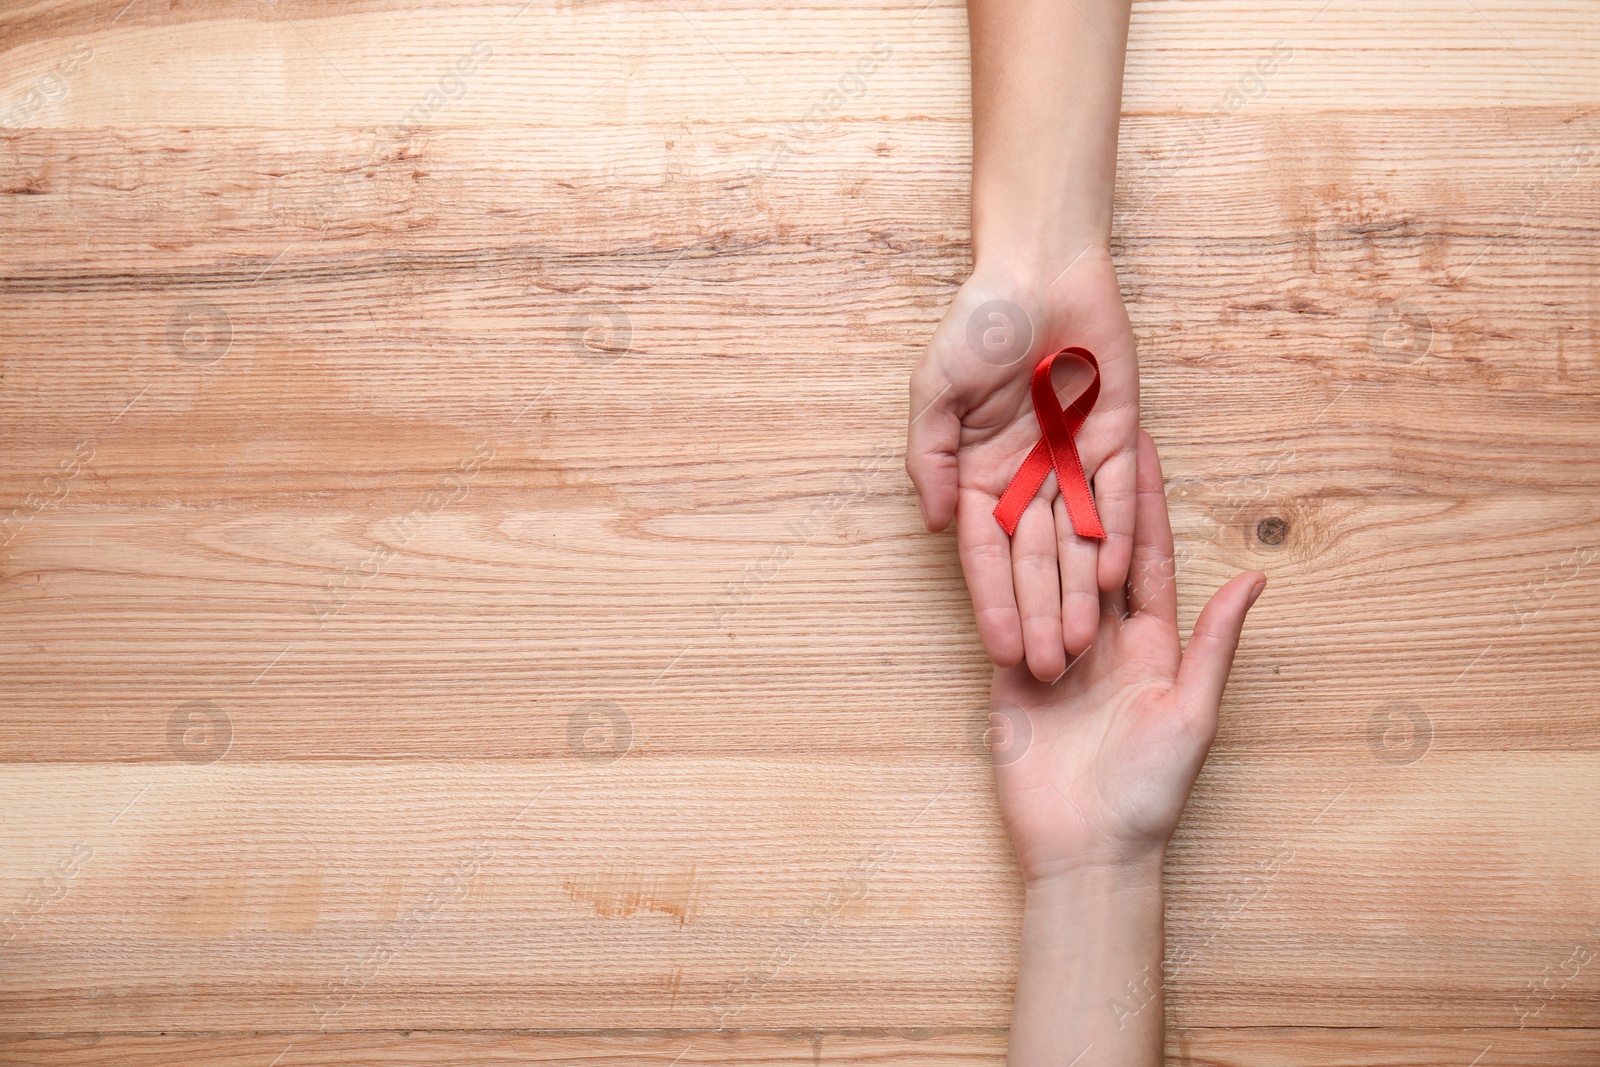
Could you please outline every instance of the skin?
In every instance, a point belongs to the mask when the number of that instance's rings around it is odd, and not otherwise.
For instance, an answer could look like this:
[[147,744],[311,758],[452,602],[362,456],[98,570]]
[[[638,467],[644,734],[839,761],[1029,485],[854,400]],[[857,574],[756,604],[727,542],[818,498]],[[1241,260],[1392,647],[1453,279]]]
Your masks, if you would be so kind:
[[1024,877],[1025,897],[1022,946],[1008,1062],[1012,1067],[1074,1063],[1073,1067],[1159,1065],[1162,1061],[1163,858],[1216,732],[1220,703],[1246,614],[1266,585],[1261,572],[1241,573],[1214,594],[1200,615],[1186,650],[1179,645],[1172,540],[1158,457],[1148,434],[1137,434],[1137,484],[1131,565],[1127,585],[1100,597],[1095,636],[1086,652],[1054,684],[1041,682],[1022,667],[996,669],[992,690],[996,777],[1000,806]]
[[[973,273],[961,287],[912,376],[906,463],[930,530],[941,531],[953,522],[982,644],[997,667],[1026,664],[1036,679],[1051,680],[1095,638],[1099,593],[1117,590],[1127,578],[1132,541],[1138,379],[1133,337],[1109,250],[1123,60],[1130,4],[1123,0],[969,0],[974,154],[972,205]],[[1052,474],[1010,539],[991,517],[999,496],[1039,434],[1027,383],[1038,359],[1074,344],[1095,352],[1102,370],[1101,397],[1077,439],[1107,539],[1080,539],[1071,527]],[[982,337],[1031,337],[1025,350],[975,351],[971,326],[976,317]],[[1068,368],[1054,380],[1064,405],[1082,391],[1086,375]],[[1015,308],[994,317],[997,299]]]

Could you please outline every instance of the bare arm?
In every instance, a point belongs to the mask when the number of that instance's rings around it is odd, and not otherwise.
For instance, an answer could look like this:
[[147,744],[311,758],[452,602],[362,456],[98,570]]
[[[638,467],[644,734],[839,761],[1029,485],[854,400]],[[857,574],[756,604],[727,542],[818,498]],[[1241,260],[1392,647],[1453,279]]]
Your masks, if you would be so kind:
[[[951,304],[911,379],[907,463],[929,530],[944,530],[953,519],[980,640],[997,667],[1024,662],[1037,679],[1053,679],[1093,639],[1099,594],[1119,588],[1129,573],[1139,381],[1133,339],[1109,249],[1128,0],[969,0],[974,151],[972,208],[974,270]],[[1000,494],[1039,435],[1028,388],[1028,376],[1041,358],[1075,345],[1095,353],[1102,373],[1100,398],[1076,439],[1106,539],[1077,536],[1052,476],[1008,536],[990,516]]]
[[1087,248],[1105,248],[1109,244],[1125,49],[1131,3],[1127,0],[969,0],[974,148],[972,210],[974,258],[980,269],[988,263],[1011,264],[1052,278]]
[[1160,857],[1137,868],[1131,865],[1089,868],[1047,886],[1030,886],[1026,897],[1017,988],[1008,1058],[1008,1067],[1158,1067],[1163,1062],[1164,1014],[1161,983],[1164,939]]

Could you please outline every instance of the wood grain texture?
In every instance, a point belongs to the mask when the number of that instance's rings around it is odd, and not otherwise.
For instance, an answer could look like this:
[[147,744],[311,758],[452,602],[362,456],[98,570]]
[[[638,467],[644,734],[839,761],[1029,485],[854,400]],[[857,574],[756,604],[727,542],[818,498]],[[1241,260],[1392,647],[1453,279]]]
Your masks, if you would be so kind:
[[[423,1066],[450,1064],[600,1064],[640,1067],[664,1063],[780,1065],[873,1064],[966,1067],[1004,1064],[1005,1033],[999,1030],[963,1031],[906,1029],[739,1031],[710,1034],[688,1031],[515,1032],[300,1033],[205,1035],[106,1034],[0,1038],[0,1057],[61,1067],[114,1062],[132,1067],[152,1067],[173,1062],[246,1063],[278,1062],[292,1067],[327,1064]],[[1513,1067],[1568,1067],[1600,1057],[1600,1036],[1593,1030],[1278,1028],[1172,1030],[1168,1045],[1169,1063],[1183,1067],[1223,1067],[1268,1062],[1286,1067],[1459,1067],[1476,1056]]]
[[[35,1],[0,9],[0,605],[0,1062],[35,1063],[895,1063],[1003,1063],[1020,899],[981,744],[988,676],[950,538],[923,534],[900,458],[907,372],[968,267],[966,24],[959,4],[507,3]],[[1162,449],[1179,548],[1185,626],[1213,587],[1244,566],[1272,576],[1235,666],[1219,737],[1168,864],[1169,1061],[1176,1064],[1569,1065],[1600,1061],[1600,651],[1600,304],[1594,216],[1600,185],[1600,9],[1586,2],[1210,4],[1139,3],[1128,52],[1115,249],[1140,348],[1145,420]],[[850,64],[876,47],[891,53],[860,90],[829,97]]]

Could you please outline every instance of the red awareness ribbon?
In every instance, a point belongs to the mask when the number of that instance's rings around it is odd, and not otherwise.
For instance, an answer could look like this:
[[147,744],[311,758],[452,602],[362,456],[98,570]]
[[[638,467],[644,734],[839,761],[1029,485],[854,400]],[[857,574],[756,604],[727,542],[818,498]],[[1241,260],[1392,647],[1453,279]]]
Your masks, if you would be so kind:
[[[1023,512],[1037,494],[1052,469],[1057,473],[1058,482],[1074,531],[1081,537],[1102,539],[1106,536],[1096,510],[1090,487],[1074,440],[1099,396],[1100,373],[1095,356],[1084,348],[1071,347],[1044,358],[1035,368],[1031,381],[1032,399],[1042,435],[1000,497],[993,515],[1008,535],[1014,535]],[[1088,386],[1067,409],[1061,409],[1051,382],[1051,370],[1056,359],[1064,355],[1075,356],[1087,362],[1094,373]]]

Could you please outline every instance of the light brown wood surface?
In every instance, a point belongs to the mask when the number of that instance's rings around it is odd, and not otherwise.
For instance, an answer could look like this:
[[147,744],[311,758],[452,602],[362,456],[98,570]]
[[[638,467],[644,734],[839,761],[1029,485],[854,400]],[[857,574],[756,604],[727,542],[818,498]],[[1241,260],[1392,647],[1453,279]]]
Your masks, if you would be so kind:
[[[1000,1064],[1013,977],[1020,892],[981,746],[987,679],[951,537],[924,534],[901,461],[906,375],[967,268],[968,70],[960,3],[506,2],[29,0],[0,10],[0,611],[0,1062],[39,1064]],[[1145,421],[1164,452],[1187,625],[1211,588],[1246,566],[1272,577],[1240,649],[1218,739],[1168,864],[1170,1061],[1198,1065],[1571,1065],[1600,1062],[1600,536],[1599,7],[1587,0],[1137,4],[1129,49],[1115,250],[1140,347]],[[874,47],[891,52],[857,90],[828,95]],[[1261,57],[1288,52],[1268,78],[1248,79]]]

